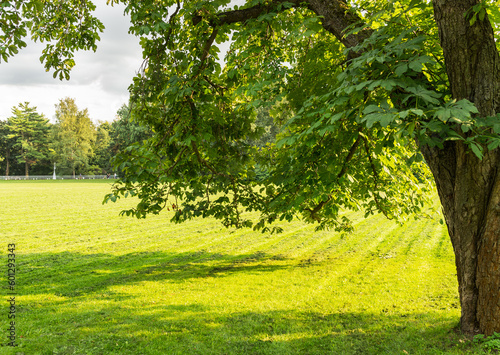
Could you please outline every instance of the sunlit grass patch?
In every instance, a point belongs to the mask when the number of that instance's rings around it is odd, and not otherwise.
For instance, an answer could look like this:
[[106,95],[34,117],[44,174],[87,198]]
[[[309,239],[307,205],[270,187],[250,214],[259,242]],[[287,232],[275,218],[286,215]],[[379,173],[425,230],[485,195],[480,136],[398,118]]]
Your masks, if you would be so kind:
[[[314,227],[295,221],[285,226],[284,233],[273,235],[223,228],[214,220],[194,220],[181,225],[169,224],[171,211],[142,220],[118,216],[119,211],[134,202],[123,200],[116,204],[101,205],[102,199],[109,189],[109,182],[68,182],[6,182],[0,183],[0,193],[7,201],[0,217],[0,235],[5,244],[0,257],[5,257],[7,243],[15,242],[17,255],[18,351],[28,354],[405,354],[445,354],[478,353],[478,348],[467,342],[461,342],[453,330],[458,323],[460,314],[453,255],[445,227],[436,219],[410,220],[401,226],[376,215],[364,220],[361,214],[352,214],[356,233],[314,232]],[[10,349],[0,346],[0,353],[8,354]]]

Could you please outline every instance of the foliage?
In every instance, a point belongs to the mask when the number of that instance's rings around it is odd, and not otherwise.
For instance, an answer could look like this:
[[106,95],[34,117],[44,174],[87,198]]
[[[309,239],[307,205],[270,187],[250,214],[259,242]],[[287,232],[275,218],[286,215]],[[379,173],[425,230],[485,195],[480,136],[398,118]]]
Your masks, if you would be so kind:
[[32,40],[48,43],[40,59],[45,65],[47,71],[54,70],[54,77],[69,79],[69,71],[75,64],[73,59],[75,50],[96,50],[96,42],[100,39],[98,33],[104,29],[103,24],[91,14],[95,9],[95,5],[89,1],[82,2],[64,1],[21,1],[9,0],[0,2],[0,19],[0,61],[8,61],[8,58],[18,53],[18,51],[26,46],[25,38],[29,36]]
[[[263,3],[255,0],[228,12],[229,1],[178,2],[171,0],[159,3],[151,1],[125,2],[132,21],[130,31],[141,38],[145,65],[131,87],[133,121],[148,125],[154,133],[138,157],[134,149],[124,150],[123,134],[111,137],[119,154],[115,168],[125,171],[125,177],[113,194],[113,200],[125,195],[139,195],[144,201],[126,213],[142,217],[169,204],[169,197],[184,201],[174,220],[181,221],[197,216],[217,216],[225,225],[252,226],[265,231],[272,222],[302,215],[305,220],[320,221],[320,227],[349,228],[349,222],[339,216],[339,206],[372,213],[378,211],[395,220],[405,220],[409,214],[419,213],[428,190],[430,177],[416,144],[442,147],[447,140],[461,140],[481,159],[485,150],[500,146],[498,117],[476,118],[476,108],[467,100],[451,101],[431,4],[423,1],[355,1],[351,10],[367,23],[361,28],[350,28],[352,36],[362,31],[372,35],[356,47],[347,49],[324,29],[318,16],[294,2]],[[67,76],[72,64],[72,51],[94,47],[102,24],[91,15],[95,5],[69,2],[57,5],[33,1],[22,5],[6,2],[2,8],[2,26],[8,45],[2,49],[4,60],[25,45],[22,39],[30,30],[38,40],[56,40],[56,45],[48,45],[41,59],[54,75]],[[264,149],[259,147],[263,132],[258,123],[258,110],[281,108],[279,142]],[[488,15],[494,22],[500,17],[493,1],[479,4],[470,10],[471,23]],[[258,9],[259,14],[236,22],[228,19],[233,12]],[[231,38],[232,42],[223,69],[220,64],[219,45]],[[257,222],[241,219],[243,210],[262,212]],[[264,189],[256,193],[256,175]],[[69,27],[62,31],[62,17]]]
[[111,149],[114,155],[136,142],[141,142],[152,136],[152,132],[148,126],[139,124],[131,115],[131,112],[129,106],[124,104],[117,112],[117,117],[112,123],[110,129]]
[[77,170],[84,173],[89,166],[89,160],[94,154],[93,148],[96,138],[96,132],[95,127],[90,118],[86,109],[79,111],[74,99],[70,98],[60,99],[58,106],[56,104],[56,123],[53,130],[52,148],[54,152],[53,158],[62,169],[66,169],[75,176]]
[[0,121],[0,162],[4,161],[9,156],[10,144],[10,140],[8,137],[9,133],[8,132],[7,122],[5,121]]
[[[131,119],[128,107],[124,105],[118,110],[116,119],[112,122],[99,122],[95,125],[89,117],[86,109],[79,110],[73,98],[61,99],[57,109],[57,121],[53,124],[45,120],[44,127],[44,139],[38,142],[35,152],[44,158],[36,160],[36,165],[29,168],[39,175],[52,174],[53,162],[57,163],[58,173],[65,174],[76,174],[76,172],[84,174],[100,174],[117,171],[112,168],[112,160],[117,153],[132,144],[151,137],[152,133],[148,126],[141,125]],[[0,120],[0,166],[6,175],[19,175],[25,173],[25,164],[20,163],[14,158],[20,154],[20,145],[14,144],[22,138],[20,131],[13,131],[9,127],[9,122]]]
[[474,343],[479,344],[480,344],[483,349],[491,351],[496,351],[496,352],[500,351],[500,333],[494,332],[493,335],[489,336],[485,336],[482,334],[476,335],[474,338]]
[[[350,229],[349,220],[339,216],[340,205],[355,210],[364,209],[367,215],[379,211],[394,219],[404,220],[406,215],[420,212],[430,178],[420,154],[415,152],[415,138],[433,136],[435,127],[432,110],[442,106],[445,94],[428,88],[433,83],[442,91],[446,84],[438,76],[443,69],[428,55],[419,54],[427,47],[437,50],[436,39],[412,33],[433,33],[410,25],[401,17],[378,19],[386,24],[360,47],[354,49],[364,54],[345,65],[341,44],[322,30],[317,18],[306,11],[295,8],[249,20],[244,27],[238,27],[223,70],[219,67],[216,45],[207,52],[190,39],[195,37],[206,43],[214,33],[217,44],[225,40],[231,28],[227,25],[211,31],[209,22],[182,25],[177,18],[199,10],[186,5],[172,16],[165,31],[157,30],[156,16],[147,17],[149,31],[157,36],[167,35],[169,52],[158,54],[160,41],[141,39],[150,65],[135,81],[131,97],[137,101],[136,116],[151,125],[156,134],[138,156],[137,150],[116,160],[126,173],[122,186],[116,188],[113,199],[129,192],[142,198],[142,203],[126,213],[141,217],[150,212],[157,213],[171,196],[184,201],[173,221],[182,221],[195,216],[214,216],[223,220],[224,225],[249,226],[254,222],[242,218],[238,207],[248,211],[257,210],[263,212],[254,228],[268,230],[267,224],[301,214],[305,220],[320,221],[320,227],[333,226],[339,229]],[[256,123],[256,109],[268,106],[289,114],[281,120],[285,124],[278,143],[265,149],[257,149],[253,143],[262,132]],[[269,172],[258,192],[254,179],[262,169]],[[421,4],[412,11],[423,17],[428,14],[429,9]],[[396,107],[399,102],[412,103],[402,111]],[[128,7],[134,22],[137,4]],[[203,11],[217,12],[204,4]],[[436,144],[442,144],[443,138],[433,138]],[[225,197],[209,198],[224,192]],[[464,120],[471,117],[465,109]]]
[[111,125],[107,122],[102,122],[97,125],[96,130],[96,138],[92,145],[93,156],[89,159],[89,165],[99,174],[106,173],[112,171],[111,165],[112,153],[110,149],[111,144],[111,140],[110,133],[112,129]]
[[[249,226],[268,231],[267,225],[277,220],[289,220],[298,213],[306,220],[320,222],[320,227],[332,226],[338,229],[350,229],[349,221],[339,215],[340,207],[364,210],[366,215],[379,211],[388,217],[401,221],[411,214],[418,214],[429,190],[431,178],[416,144],[442,147],[447,140],[461,140],[470,146],[472,152],[481,158],[485,148],[494,149],[500,145],[497,117],[476,118],[477,109],[467,100],[451,101],[436,24],[432,20],[432,6],[425,2],[414,1],[409,4],[404,2],[358,2],[358,12],[367,8],[372,34],[365,42],[349,50],[358,54],[346,63],[349,54],[338,41],[323,30],[317,17],[300,8],[276,9],[241,24],[213,26],[210,19],[228,3],[224,2],[185,4],[174,12],[167,24],[162,9],[129,4],[127,11],[132,15],[133,31],[140,36],[148,66],[134,81],[131,98],[136,101],[135,116],[154,127],[155,135],[141,151],[120,156],[117,161],[127,173],[121,184],[117,186],[112,199],[129,194],[141,196],[141,204],[125,212],[140,217],[157,212],[168,203],[168,197],[184,201],[173,220],[177,222],[197,216],[216,216],[226,225]],[[278,144],[257,150],[252,142],[262,133],[256,126],[256,111],[263,107],[279,107],[287,114]],[[227,39],[232,30],[232,45],[226,57],[226,68],[220,68],[217,45]],[[257,224],[242,217],[241,211],[262,211]],[[199,11],[206,14],[200,22],[180,21]],[[254,177],[263,170],[269,173],[257,191]]]
[[280,124],[281,116],[282,112],[276,112],[278,108],[262,107],[257,108],[255,113],[256,115],[254,124],[256,128],[260,129],[262,133],[256,139],[246,142],[250,145],[255,146],[261,149],[268,145],[272,144],[276,142],[276,137],[280,130]]
[[36,107],[30,107],[28,102],[20,104],[12,109],[12,116],[8,119],[6,127],[8,131],[7,140],[12,140],[12,148],[16,155],[17,162],[25,165],[25,175],[28,176],[30,167],[47,158],[48,152],[47,147],[49,126],[46,118],[36,112]]

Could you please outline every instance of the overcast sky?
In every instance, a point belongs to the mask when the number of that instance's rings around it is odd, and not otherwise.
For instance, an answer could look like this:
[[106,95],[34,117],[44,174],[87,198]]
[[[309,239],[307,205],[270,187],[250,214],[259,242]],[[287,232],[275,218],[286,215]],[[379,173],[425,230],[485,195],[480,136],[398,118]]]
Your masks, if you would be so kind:
[[123,15],[124,5],[111,7],[105,5],[106,0],[96,0],[97,7],[97,16],[104,24],[106,28],[102,34],[97,51],[79,52],[75,55],[76,65],[71,73],[70,81],[61,81],[52,77],[53,72],[46,72],[39,60],[44,45],[31,43],[8,61],[0,63],[0,119],[4,120],[11,116],[11,108],[26,100],[53,122],[55,111],[55,106],[61,98],[70,97],[74,98],[79,109],[87,108],[92,121],[113,121],[120,106],[128,101],[128,88],[135,74],[139,69],[142,62],[141,50],[136,37],[128,34],[129,19]]

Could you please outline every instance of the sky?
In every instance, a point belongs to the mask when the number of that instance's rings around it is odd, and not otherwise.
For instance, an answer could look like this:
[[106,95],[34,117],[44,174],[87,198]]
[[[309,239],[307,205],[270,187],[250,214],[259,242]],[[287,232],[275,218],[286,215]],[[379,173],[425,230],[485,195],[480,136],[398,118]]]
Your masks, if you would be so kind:
[[106,27],[99,42],[97,51],[77,52],[75,56],[76,65],[71,72],[71,77],[69,81],[62,81],[53,78],[53,72],[46,72],[39,60],[44,46],[39,43],[27,42],[28,46],[6,62],[0,62],[0,120],[4,120],[12,115],[12,108],[23,102],[29,102],[31,106],[36,106],[38,112],[54,122],[55,106],[60,100],[66,97],[74,98],[79,109],[87,108],[91,119],[95,122],[102,121],[111,121],[115,119],[117,110],[124,104],[128,102],[128,87],[142,63],[142,54],[138,38],[128,34],[129,18],[123,15],[124,5],[106,6],[106,0],[97,0],[93,2],[97,5],[96,15]]

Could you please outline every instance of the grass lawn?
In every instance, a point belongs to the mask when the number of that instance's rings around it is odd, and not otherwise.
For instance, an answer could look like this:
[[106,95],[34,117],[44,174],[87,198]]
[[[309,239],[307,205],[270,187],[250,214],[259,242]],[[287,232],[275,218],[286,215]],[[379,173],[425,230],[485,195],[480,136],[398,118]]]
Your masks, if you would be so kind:
[[101,205],[110,185],[109,181],[68,181],[0,181],[1,210],[0,223],[1,293],[0,316],[1,344],[7,343],[8,313],[6,270],[8,242],[16,244],[16,332],[18,348],[0,346],[0,354],[377,354],[447,354],[480,353],[480,348],[455,333],[460,314],[453,254],[445,226],[438,223],[439,218],[412,221],[400,226],[379,215],[364,219],[362,214],[353,214],[356,233],[314,232],[314,227],[298,221],[285,225],[284,234],[272,235],[245,230],[226,229],[215,221],[198,219],[179,225],[169,223],[172,211],[142,220],[117,216],[120,210],[133,204],[133,200],[122,200],[117,203]]

